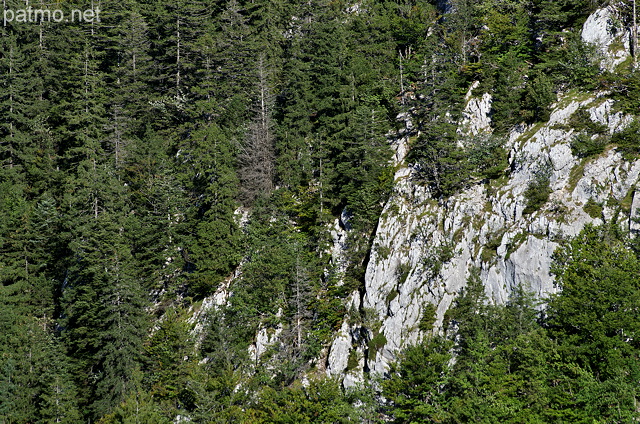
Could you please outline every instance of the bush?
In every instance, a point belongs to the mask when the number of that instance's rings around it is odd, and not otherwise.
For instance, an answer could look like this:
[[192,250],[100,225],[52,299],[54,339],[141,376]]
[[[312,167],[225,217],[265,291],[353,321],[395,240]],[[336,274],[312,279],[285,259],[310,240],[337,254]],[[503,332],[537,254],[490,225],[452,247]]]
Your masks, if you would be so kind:
[[548,121],[550,117],[550,105],[557,100],[552,81],[543,73],[539,73],[531,82],[527,84],[525,99],[526,110],[523,116],[531,122],[537,122]]
[[572,114],[568,121],[568,126],[578,132],[585,132],[590,135],[603,134],[608,131],[608,127],[605,125],[598,122],[592,120],[590,115],[588,111],[584,108],[580,108]]
[[493,234],[487,241],[482,250],[481,254],[481,258],[483,262],[487,263],[491,261],[497,254],[497,248],[501,245],[504,234],[504,230]]
[[501,137],[485,136],[473,141],[473,145],[469,150],[469,162],[473,165],[474,173],[479,177],[485,179],[496,179],[503,175],[508,166],[508,152],[503,147],[504,141]]
[[601,218],[602,216],[603,209],[602,205],[595,202],[591,197],[583,207],[583,210],[591,217],[595,219],[596,218]]
[[550,185],[550,172],[547,170],[540,170],[536,175],[533,181],[530,182],[527,189],[524,194],[526,201],[526,206],[523,211],[523,215],[530,214],[540,209],[548,200],[551,192]]
[[435,305],[429,303],[424,306],[423,312],[417,328],[423,332],[429,332],[433,330],[433,326],[436,321],[436,315],[437,309]]
[[604,150],[608,142],[607,138],[599,137],[591,137],[586,134],[578,134],[573,137],[570,143],[571,150],[573,155],[579,158],[584,158],[601,154]]
[[628,126],[623,130],[614,134],[611,138],[611,143],[618,145],[618,150],[624,155],[625,159],[629,159],[634,156],[640,154],[640,122],[636,119]]
[[368,358],[371,360],[375,359],[375,354],[387,344],[387,340],[383,333],[378,333],[368,342]]
[[410,160],[416,161],[418,178],[429,186],[434,198],[448,197],[465,188],[469,182],[471,174],[471,166],[468,160],[468,152],[456,145],[456,126],[449,123],[437,123],[426,128],[414,145],[410,154]]

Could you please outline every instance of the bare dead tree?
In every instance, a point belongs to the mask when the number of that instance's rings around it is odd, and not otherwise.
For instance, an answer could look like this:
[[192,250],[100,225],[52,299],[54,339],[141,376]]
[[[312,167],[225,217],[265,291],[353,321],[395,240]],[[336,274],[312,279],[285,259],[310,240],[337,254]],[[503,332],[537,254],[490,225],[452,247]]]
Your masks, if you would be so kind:
[[241,201],[247,205],[253,203],[257,197],[267,194],[273,190],[273,185],[275,169],[275,150],[273,125],[271,113],[272,98],[271,89],[269,85],[268,74],[263,56],[258,59],[257,70],[258,86],[256,103],[254,109],[255,116],[250,124],[239,156],[241,189]]

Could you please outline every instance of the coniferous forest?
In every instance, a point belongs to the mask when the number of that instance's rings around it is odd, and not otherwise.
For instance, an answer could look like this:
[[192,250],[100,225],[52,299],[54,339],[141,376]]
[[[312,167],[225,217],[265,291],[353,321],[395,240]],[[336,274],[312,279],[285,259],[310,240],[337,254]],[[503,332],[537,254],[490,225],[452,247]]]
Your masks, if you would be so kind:
[[[100,10],[99,22],[5,21],[0,33],[0,423],[399,423],[630,423],[640,418],[640,244],[614,225],[590,226],[556,251],[553,272],[562,291],[543,303],[522,289],[504,306],[489,302],[475,273],[447,313],[441,331],[430,331],[435,319],[423,318],[424,338],[401,354],[386,376],[373,375],[357,388],[346,388],[323,372],[327,349],[348,311],[346,296],[362,287],[376,225],[393,185],[392,139],[401,127],[397,114],[411,113],[415,131],[408,157],[421,183],[438,202],[480,181],[497,181],[509,172],[504,141],[512,126],[546,121],[560,92],[606,90],[625,113],[639,114],[640,74],[629,60],[612,73],[600,69],[594,49],[580,41],[580,28],[592,11],[614,2],[631,23],[633,3],[596,0],[360,0],[108,0],[27,1],[34,8]],[[491,137],[479,143],[461,143],[456,127],[472,82],[493,95]],[[331,259],[331,228],[338,217],[348,229],[346,266],[340,270]],[[609,141],[631,158],[640,154],[637,122]],[[255,352],[255,336],[262,331],[279,339],[260,355]],[[214,294],[225,299],[194,324],[193,315]],[[606,147],[582,138],[577,156],[598,154]],[[25,1],[4,0],[4,11],[25,9]],[[546,193],[531,183],[531,208]]]

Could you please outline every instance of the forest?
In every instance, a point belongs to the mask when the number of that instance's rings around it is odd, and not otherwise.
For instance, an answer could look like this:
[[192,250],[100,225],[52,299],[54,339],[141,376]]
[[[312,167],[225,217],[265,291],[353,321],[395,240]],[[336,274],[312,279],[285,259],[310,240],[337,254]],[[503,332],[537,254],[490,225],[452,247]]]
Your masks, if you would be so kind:
[[[563,92],[606,90],[622,112],[638,115],[640,76],[633,57],[610,72],[600,68],[596,50],[580,40],[580,28],[591,12],[608,5],[618,8],[631,26],[635,1],[573,0],[307,0],[91,0],[31,1],[35,9],[100,10],[99,20],[70,22],[4,22],[0,39],[0,424],[53,423],[464,423],[628,423],[637,420],[640,372],[640,243],[615,225],[589,226],[555,252],[553,273],[562,292],[542,302],[522,288],[504,306],[489,302],[474,271],[438,331],[428,315],[421,322],[424,337],[403,352],[385,376],[373,375],[354,389],[323,373],[328,347],[347,313],[346,296],[362,287],[377,222],[394,185],[393,141],[401,126],[397,114],[411,114],[414,124],[408,160],[416,170],[416,180],[439,202],[473,185],[508,177],[506,137],[513,126],[547,121],[552,105]],[[479,80],[477,91],[492,93],[492,136],[482,140],[466,140],[456,130],[470,85]],[[612,144],[631,159],[640,154],[637,120],[627,130],[608,138],[577,138],[572,148],[577,157],[595,156]],[[346,268],[340,269],[331,258],[331,227],[338,217],[348,229]],[[223,292],[226,301],[207,312],[203,330],[196,335],[192,317],[207,298]],[[543,182],[528,185],[531,212],[549,198]],[[251,350],[261,329],[279,338],[261,357]],[[4,0],[4,11],[25,9],[23,0]],[[604,131],[578,119],[573,123],[593,135]]]

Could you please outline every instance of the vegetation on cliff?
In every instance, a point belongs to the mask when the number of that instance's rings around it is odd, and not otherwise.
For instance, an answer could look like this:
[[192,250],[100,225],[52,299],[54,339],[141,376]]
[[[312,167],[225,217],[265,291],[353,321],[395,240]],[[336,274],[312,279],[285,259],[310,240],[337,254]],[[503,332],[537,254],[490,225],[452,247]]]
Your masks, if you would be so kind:
[[[525,292],[505,306],[488,306],[474,280],[451,312],[446,335],[428,338],[406,352],[386,380],[351,391],[323,376],[327,350],[347,311],[346,296],[362,287],[375,227],[393,185],[392,140],[401,128],[395,117],[404,112],[413,122],[408,160],[437,201],[474,184],[504,177],[508,171],[504,137],[515,124],[545,121],[559,92],[607,89],[623,111],[636,114],[640,75],[628,60],[613,73],[601,70],[595,49],[581,42],[578,31],[589,13],[608,2],[580,0],[329,1],[255,0],[115,0],[104,3],[71,0],[50,5],[66,12],[101,7],[99,20],[70,22],[7,20],[7,11],[24,10],[25,2],[5,0],[5,23],[0,29],[0,419],[4,423],[105,423],[231,422],[377,422],[389,416],[399,422],[567,422],[627,422],[636,415],[637,244],[610,229],[588,229],[558,254],[556,274],[563,291],[540,316]],[[457,133],[467,91],[473,82],[492,96],[492,136],[471,137]],[[594,155],[613,143],[630,159],[638,155],[637,122],[611,137],[601,128],[584,127],[573,147],[578,156]],[[329,254],[334,221],[348,229],[344,270]],[[203,333],[194,332],[190,316],[216,293],[220,304],[208,313]],[[531,211],[546,201],[544,180],[530,186]],[[256,354],[256,338],[276,340]]]

